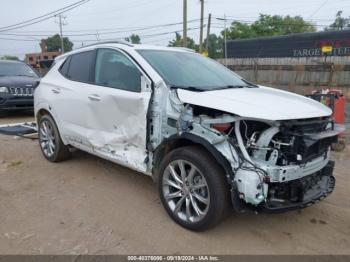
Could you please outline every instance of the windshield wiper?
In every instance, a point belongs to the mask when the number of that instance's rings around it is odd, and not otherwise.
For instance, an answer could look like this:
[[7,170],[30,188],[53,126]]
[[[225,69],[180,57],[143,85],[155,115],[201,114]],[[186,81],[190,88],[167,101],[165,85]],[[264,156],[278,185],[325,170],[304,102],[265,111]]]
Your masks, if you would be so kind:
[[221,90],[226,89],[241,88],[247,88],[251,86],[245,85],[228,85],[226,86],[221,86],[214,89],[212,90]]
[[249,86],[247,87],[254,88],[258,88],[258,85],[256,85],[244,79],[242,79],[240,80],[244,82]]
[[245,84],[241,85],[231,85],[221,86],[214,89],[216,90],[228,89],[235,88],[254,88],[259,87],[246,81],[243,81],[247,84],[243,85]]
[[205,90],[201,88],[192,86],[182,86],[170,85],[170,88],[179,89],[183,89],[191,91],[200,92],[207,91],[209,90]]

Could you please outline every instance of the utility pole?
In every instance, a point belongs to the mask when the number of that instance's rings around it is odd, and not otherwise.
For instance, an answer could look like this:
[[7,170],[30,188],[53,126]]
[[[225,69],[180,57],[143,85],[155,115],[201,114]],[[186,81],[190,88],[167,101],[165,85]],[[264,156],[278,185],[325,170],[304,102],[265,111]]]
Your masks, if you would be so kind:
[[64,53],[64,44],[63,40],[62,25],[62,14],[57,15],[59,16],[59,22],[60,32],[61,48],[61,52]]
[[226,16],[224,13],[224,45],[225,51],[224,49],[225,55],[225,64],[227,67],[227,34],[226,30],[227,32],[226,27]]
[[183,0],[183,47],[187,47],[187,0]]
[[206,46],[206,51],[209,52],[209,38],[210,34],[211,18],[211,12],[208,17],[208,22],[207,31]]
[[225,64],[227,67],[227,34],[226,30],[227,31],[226,23],[227,21],[226,16],[224,13],[224,18],[215,18],[222,21],[224,21],[224,54]]
[[204,12],[204,0],[200,0],[201,4],[201,8],[200,21],[200,31],[199,48],[199,53],[202,53],[203,51],[203,28]]

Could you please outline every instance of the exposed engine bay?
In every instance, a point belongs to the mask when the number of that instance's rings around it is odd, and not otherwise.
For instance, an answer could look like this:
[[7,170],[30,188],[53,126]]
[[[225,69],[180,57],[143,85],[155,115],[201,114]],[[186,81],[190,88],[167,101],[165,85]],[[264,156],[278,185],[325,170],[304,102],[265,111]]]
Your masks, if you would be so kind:
[[[280,207],[291,208],[296,205],[306,205],[323,198],[328,194],[333,191],[335,180],[332,174],[334,163],[329,160],[330,148],[331,144],[337,141],[336,131],[331,119],[327,118],[317,119],[283,121],[276,123],[272,126],[266,123],[242,120],[237,131],[242,135],[242,142],[247,152],[247,156],[241,155],[242,161],[237,171],[235,179],[240,198],[253,205],[260,204],[260,200],[266,200],[264,207],[273,210]],[[244,192],[250,186],[246,185],[241,185],[242,178],[248,174],[254,177],[254,173],[259,174],[261,182],[257,186],[257,192],[252,192],[248,191],[248,198]],[[239,148],[239,143],[236,132],[235,136],[230,136],[231,144]]]
[[[324,198],[333,191],[335,180],[333,173],[334,162],[330,160],[330,152],[331,144],[337,142],[337,135],[342,131],[341,127],[335,125],[330,117],[324,117],[307,119],[274,121],[255,120],[236,116],[211,109],[188,105],[185,110],[180,127],[184,131],[195,132],[201,126],[212,130],[229,144],[234,174],[230,181],[232,186],[231,190],[233,205],[237,210],[243,212],[247,210],[276,212],[290,209],[306,207]],[[217,145],[223,142],[218,141]]]

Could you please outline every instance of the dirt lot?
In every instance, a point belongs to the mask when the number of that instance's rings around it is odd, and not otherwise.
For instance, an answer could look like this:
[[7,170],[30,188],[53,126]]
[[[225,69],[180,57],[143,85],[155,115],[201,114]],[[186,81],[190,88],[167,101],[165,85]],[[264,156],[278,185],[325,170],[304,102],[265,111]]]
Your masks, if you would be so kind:
[[[207,232],[196,233],[185,230],[173,223],[160,204],[156,188],[150,178],[127,169],[81,152],[76,152],[71,160],[57,164],[50,163],[43,158],[36,141],[0,135],[0,254],[153,254],[157,253],[168,254],[350,254],[350,199],[349,195],[350,181],[350,150],[334,155],[337,160],[335,173],[337,180],[336,191],[325,200],[314,206],[304,210],[275,215],[260,214],[240,215],[233,214],[217,227]],[[28,121],[31,116],[19,117],[11,116],[11,119],[1,119],[0,123]]]

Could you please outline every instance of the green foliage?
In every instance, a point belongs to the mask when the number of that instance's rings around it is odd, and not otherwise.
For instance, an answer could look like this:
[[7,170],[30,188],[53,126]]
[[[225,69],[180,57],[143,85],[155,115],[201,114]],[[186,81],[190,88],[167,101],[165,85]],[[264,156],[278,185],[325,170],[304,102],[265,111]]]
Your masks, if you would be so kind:
[[[223,58],[223,38],[220,36],[215,35],[217,34],[210,34],[209,37],[208,56],[214,59]],[[207,40],[205,38],[204,42],[205,44]]]
[[[47,48],[47,51],[51,52],[54,51],[60,51],[61,49],[61,41],[60,36],[61,35],[57,34],[49,38],[45,39]],[[66,52],[71,51],[73,47],[73,43],[70,41],[68,37],[63,37],[64,51]]]
[[141,44],[141,40],[139,35],[135,34],[133,34],[129,37],[125,38],[125,40],[132,43],[133,44]]
[[8,60],[19,61],[19,58],[17,56],[5,55],[6,56],[2,56],[0,59],[3,60]]
[[[168,45],[170,47],[182,47],[183,40],[182,36],[178,33],[176,31],[175,35],[175,39],[171,40]],[[193,39],[189,37],[187,37],[187,48],[192,49],[196,51],[200,50],[199,49],[199,45],[197,45]]]
[[342,17],[342,15],[343,11],[338,11],[336,15],[335,21],[328,27],[324,29],[327,31],[334,31],[341,30],[350,29],[350,17],[346,18]]
[[[251,38],[268,36],[285,35],[293,33],[313,32],[317,31],[316,30],[315,26],[310,23],[305,21],[302,17],[298,16],[284,16],[275,15],[273,16],[269,15],[261,14],[258,20],[251,24],[242,23],[237,21],[234,21],[229,28],[226,29],[227,39],[236,39]],[[222,36],[224,36],[224,31],[221,32]]]

